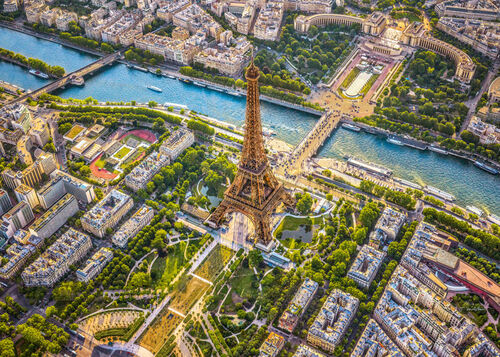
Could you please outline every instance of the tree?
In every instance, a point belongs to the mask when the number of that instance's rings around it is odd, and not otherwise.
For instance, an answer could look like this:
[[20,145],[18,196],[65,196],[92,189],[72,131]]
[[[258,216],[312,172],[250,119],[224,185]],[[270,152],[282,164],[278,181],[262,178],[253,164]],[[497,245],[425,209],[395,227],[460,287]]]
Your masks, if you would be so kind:
[[151,243],[151,247],[159,250],[163,250],[165,247],[166,246],[165,239],[167,237],[167,233],[164,229],[160,229],[155,233],[155,237],[152,241]]
[[6,338],[2,340],[0,340],[0,357],[15,357],[16,355],[14,347],[14,344],[11,338]]
[[46,151],[53,153],[57,152],[56,151],[56,150],[55,146],[53,142],[48,142],[48,143],[44,145],[43,150]]
[[251,268],[256,268],[263,262],[263,258],[261,253],[259,250],[255,249],[251,251],[250,251],[248,255],[248,259],[249,265]]
[[90,166],[84,165],[79,169],[80,174],[85,177],[88,177],[90,175],[91,171],[89,167]]
[[46,317],[48,318],[54,315],[57,311],[55,307],[55,306],[52,305],[52,306],[47,307],[46,310]]
[[302,196],[297,202],[296,207],[297,211],[303,215],[306,215],[310,213],[313,202],[313,201],[309,193],[306,193],[302,195]]

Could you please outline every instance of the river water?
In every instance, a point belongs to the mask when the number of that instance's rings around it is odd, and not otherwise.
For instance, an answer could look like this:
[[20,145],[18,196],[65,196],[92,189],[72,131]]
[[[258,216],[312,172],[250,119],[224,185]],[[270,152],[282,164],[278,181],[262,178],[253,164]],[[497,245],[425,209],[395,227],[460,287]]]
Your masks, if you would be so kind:
[[[464,206],[471,204],[500,215],[500,177],[488,174],[466,161],[457,158],[445,156],[432,152],[398,146],[388,143],[382,138],[362,132],[356,133],[340,128],[325,142],[318,156],[338,158],[349,155],[382,165],[394,171],[394,175],[422,184],[429,184],[455,195],[458,203]],[[84,87],[70,87],[55,94],[68,98],[77,98],[82,99],[90,96],[101,101],[129,101],[146,102],[153,100],[159,103],[169,102],[186,105],[191,109],[215,118],[239,126],[243,125],[245,112],[245,98],[232,96],[227,94],[128,68],[121,64],[116,64],[86,79]],[[13,31],[0,28],[0,46],[27,56],[39,58],[52,65],[58,64],[70,71],[90,63],[95,57],[57,44]],[[261,114],[264,125],[276,131],[278,138],[295,146],[307,133],[317,120],[316,116],[265,102],[261,102]],[[13,65],[0,62],[0,79],[20,86],[26,89],[34,89],[46,82],[28,74],[26,70]],[[148,84],[161,88],[164,92],[158,93],[147,89]]]

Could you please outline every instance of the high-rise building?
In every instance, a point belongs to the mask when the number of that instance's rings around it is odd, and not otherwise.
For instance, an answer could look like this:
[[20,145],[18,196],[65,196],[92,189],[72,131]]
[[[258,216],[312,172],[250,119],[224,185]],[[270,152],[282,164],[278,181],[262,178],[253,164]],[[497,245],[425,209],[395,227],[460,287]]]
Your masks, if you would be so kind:
[[0,215],[2,215],[8,211],[13,207],[12,203],[8,194],[5,190],[1,189],[0,190]]
[[41,188],[38,192],[38,196],[40,203],[44,209],[48,209],[63,196],[68,193],[73,195],[80,202],[87,204],[92,202],[95,198],[94,186],[59,170],[54,170],[51,175],[52,179]]
[[18,201],[23,201],[28,202],[32,209],[38,205],[39,205],[38,197],[36,192],[33,188],[23,184],[22,184],[15,188],[14,192]]
[[32,210],[29,204],[25,201],[21,201],[3,216],[2,219],[3,220],[0,226],[0,235],[6,238],[12,237],[17,230],[24,227],[34,219],[34,215]]

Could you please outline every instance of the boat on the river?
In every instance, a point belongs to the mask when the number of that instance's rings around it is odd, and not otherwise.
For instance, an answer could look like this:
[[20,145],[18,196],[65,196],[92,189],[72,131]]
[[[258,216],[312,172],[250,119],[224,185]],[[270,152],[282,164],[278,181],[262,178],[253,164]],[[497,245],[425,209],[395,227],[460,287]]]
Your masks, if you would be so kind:
[[436,146],[431,145],[427,148],[431,151],[444,155],[448,155],[448,151],[447,151]]
[[136,69],[143,72],[148,72],[148,69],[146,68],[134,65],[134,66],[131,67],[135,69]]
[[401,141],[396,138],[397,137],[389,136],[386,141],[389,143],[401,146],[402,146],[406,145]]
[[485,164],[481,162],[476,160],[474,163],[475,166],[480,168],[485,171],[495,175],[499,173],[499,171],[492,167]]
[[455,196],[447,192],[441,190],[435,187],[427,185],[425,188],[425,190],[427,193],[437,197],[451,202],[456,200]]
[[168,78],[172,79],[176,79],[176,77],[172,75],[168,74],[164,75]]
[[356,132],[358,132],[362,129],[360,127],[347,123],[343,123],[342,126],[342,128]]
[[214,90],[220,92],[224,92],[224,90],[220,88],[213,86],[208,86],[206,87],[212,90]]
[[193,84],[200,87],[205,87],[207,86],[203,83],[197,81],[193,81]]
[[160,92],[160,93],[164,91],[162,89],[155,86],[150,85],[146,87],[151,90],[156,92]]
[[50,77],[47,74],[42,72],[38,70],[32,69],[31,70],[30,68],[29,73],[35,76],[39,77],[43,79],[47,79]]

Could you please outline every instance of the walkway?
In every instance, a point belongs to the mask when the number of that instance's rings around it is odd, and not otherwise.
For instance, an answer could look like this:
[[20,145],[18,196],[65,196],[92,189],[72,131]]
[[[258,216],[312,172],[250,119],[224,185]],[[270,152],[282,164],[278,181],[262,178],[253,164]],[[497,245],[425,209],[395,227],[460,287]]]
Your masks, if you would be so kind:
[[111,346],[107,345],[101,345],[97,347],[105,349],[110,349],[116,351],[125,351],[137,356],[142,357],[155,357],[153,356],[155,355],[145,348],[141,346],[131,343],[114,342]]
[[135,265],[133,266],[128,275],[124,286],[128,286],[127,285],[132,274],[137,267],[150,255],[155,252],[156,252],[156,248],[155,250],[153,250],[147,254],[143,256],[140,260],[136,261]]
[[132,344],[136,342],[136,341],[149,326],[152,322],[158,315],[169,302],[171,298],[170,296],[166,296],[165,298],[154,310],[146,319],[145,321],[128,342]]

